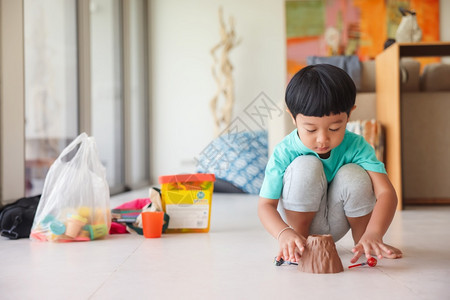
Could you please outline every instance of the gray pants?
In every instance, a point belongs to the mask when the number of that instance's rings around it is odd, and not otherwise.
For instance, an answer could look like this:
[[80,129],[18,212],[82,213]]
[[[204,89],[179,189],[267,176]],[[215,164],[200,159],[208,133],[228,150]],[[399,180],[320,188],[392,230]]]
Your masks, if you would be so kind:
[[347,164],[342,166],[336,174],[332,182],[328,185],[324,172],[322,163],[317,157],[309,155],[297,157],[286,169],[283,181],[283,190],[279,208],[280,213],[286,222],[284,210],[288,210],[298,212],[317,212],[310,227],[310,234],[331,234],[334,240],[337,241],[345,235],[350,228],[347,217],[361,217],[367,215],[372,211],[376,201],[371,180],[366,171],[356,164]]

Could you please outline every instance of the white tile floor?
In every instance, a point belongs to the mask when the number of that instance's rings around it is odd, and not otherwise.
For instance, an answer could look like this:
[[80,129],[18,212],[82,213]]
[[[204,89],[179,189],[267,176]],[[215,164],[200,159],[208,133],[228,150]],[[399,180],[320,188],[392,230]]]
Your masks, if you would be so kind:
[[[277,249],[277,242],[265,232],[256,215],[257,197],[248,195],[214,194],[211,230],[205,234],[165,234],[159,239],[146,239],[141,236],[129,235],[113,235],[104,240],[82,243],[68,243],[64,244],[33,242],[27,239],[12,241],[1,238],[0,243],[0,299],[239,299],[450,299],[450,211],[449,206],[421,207],[411,207],[397,214],[385,241],[401,248],[404,252],[404,258],[397,260],[380,259],[376,268],[362,267],[347,270],[351,256],[352,241],[349,234],[336,244],[345,269],[344,273],[332,274],[311,274],[299,272],[294,266],[273,266],[273,258]],[[146,189],[111,199],[111,206],[148,195]]]

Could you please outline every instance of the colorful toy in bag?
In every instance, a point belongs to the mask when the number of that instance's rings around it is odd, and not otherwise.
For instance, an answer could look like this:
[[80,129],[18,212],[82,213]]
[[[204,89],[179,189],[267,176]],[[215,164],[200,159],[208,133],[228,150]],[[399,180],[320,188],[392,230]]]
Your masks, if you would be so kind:
[[106,180],[106,172],[99,159],[94,138],[88,137],[86,133],[82,133],[69,145],[63,151],[50,168],[45,180],[43,191],[36,213],[31,230],[30,239],[38,241],[70,242],[75,241],[88,241],[104,237],[108,234],[111,223],[109,187]]

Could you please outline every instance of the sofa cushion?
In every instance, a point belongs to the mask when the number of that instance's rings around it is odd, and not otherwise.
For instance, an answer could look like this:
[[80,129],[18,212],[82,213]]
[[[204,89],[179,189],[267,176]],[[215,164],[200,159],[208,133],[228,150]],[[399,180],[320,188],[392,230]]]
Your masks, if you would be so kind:
[[400,62],[401,72],[400,71],[401,81],[401,90],[404,92],[415,92],[419,91],[420,81],[420,62],[414,59],[410,58],[402,58]]
[[[402,91],[407,92],[414,92],[419,91],[420,73],[420,62],[414,59],[410,58],[402,58],[400,63],[401,69],[400,75],[401,77],[401,87]],[[361,83],[360,88],[357,92],[370,93],[374,93],[376,90],[376,65],[375,60],[369,60],[361,63]]]
[[359,92],[361,93],[357,93],[355,101],[356,109],[350,113],[350,121],[369,119],[376,119],[376,92],[368,93],[363,93]]
[[359,92],[370,93],[375,92],[375,60],[367,60],[369,61],[365,61],[361,62],[361,82]]
[[450,64],[440,63],[430,63],[425,66],[423,72],[422,76],[420,78],[420,86],[422,91],[450,91]]

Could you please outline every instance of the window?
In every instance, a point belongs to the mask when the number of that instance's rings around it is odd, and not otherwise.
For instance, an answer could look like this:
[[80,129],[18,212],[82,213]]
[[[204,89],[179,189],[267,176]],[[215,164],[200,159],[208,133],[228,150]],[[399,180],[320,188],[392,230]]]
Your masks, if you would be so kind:
[[129,160],[126,165],[130,168],[127,178],[127,184],[131,187],[138,187],[149,183],[149,124],[148,120],[149,110],[148,98],[147,53],[146,37],[147,33],[146,28],[146,6],[144,0],[135,0],[130,2],[129,10],[125,12],[128,15],[129,25],[127,29],[129,40],[128,47],[129,47],[128,64],[126,64],[129,68],[129,90],[127,94],[130,119],[127,125],[130,140],[129,145]]
[[51,0],[38,1],[30,0],[24,0],[24,54],[25,60],[25,178],[26,196],[35,195],[41,193],[45,177],[50,166],[60,153],[78,134],[77,54],[76,9],[76,0],[67,1]]
[[121,8],[119,0],[91,0],[90,15],[91,72],[91,114],[92,134],[95,138],[102,163],[106,169],[108,182],[113,193],[124,189],[124,177],[123,100],[123,80],[122,53]]
[[2,47],[0,54],[1,77],[0,98],[2,110],[0,114],[0,145],[1,149],[0,164],[0,202],[5,203],[20,197],[41,194],[48,169],[61,152],[82,130],[95,137],[101,160],[107,169],[107,177],[112,193],[149,185],[149,131],[147,21],[148,0],[121,1],[117,0],[40,0],[8,1],[0,0],[0,43]]

